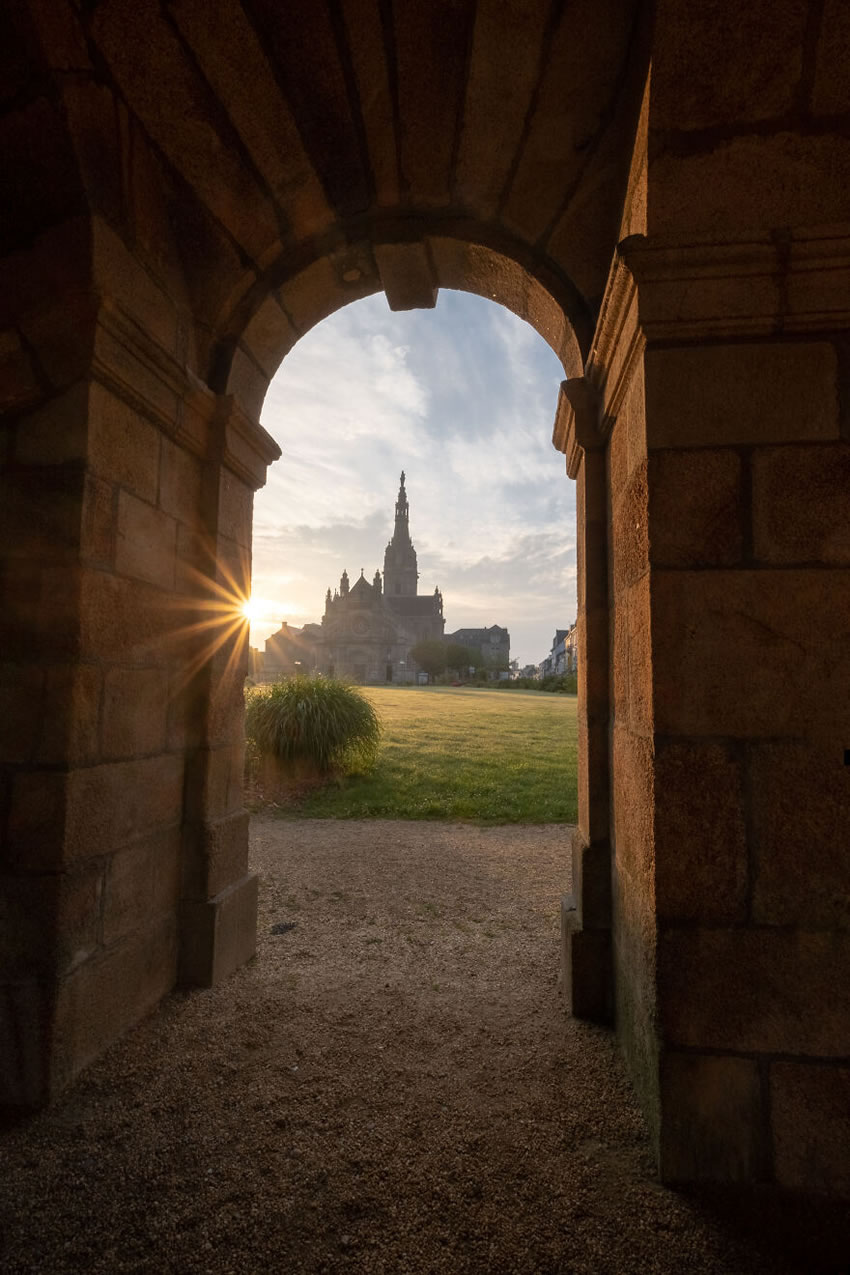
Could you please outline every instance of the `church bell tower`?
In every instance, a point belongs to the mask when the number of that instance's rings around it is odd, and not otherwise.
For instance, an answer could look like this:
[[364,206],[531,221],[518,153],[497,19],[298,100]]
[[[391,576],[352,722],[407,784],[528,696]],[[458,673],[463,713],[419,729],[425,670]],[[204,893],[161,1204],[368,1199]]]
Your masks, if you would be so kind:
[[402,470],[398,496],[395,507],[395,526],[392,538],[386,548],[384,562],[384,592],[386,596],[416,596],[418,580],[417,555],[411,540],[409,530],[409,507],[405,486],[405,475]]

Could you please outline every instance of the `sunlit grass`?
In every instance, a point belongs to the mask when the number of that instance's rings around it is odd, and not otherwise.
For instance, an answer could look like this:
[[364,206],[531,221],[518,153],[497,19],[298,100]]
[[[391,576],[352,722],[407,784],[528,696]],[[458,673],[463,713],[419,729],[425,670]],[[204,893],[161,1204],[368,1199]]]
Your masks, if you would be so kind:
[[286,811],[298,817],[437,819],[500,823],[575,822],[577,810],[576,767],[576,700],[570,696],[543,696],[538,693],[456,688],[367,689],[366,693],[379,713],[385,731],[375,767],[369,775],[349,777],[343,784],[312,792],[295,810]]

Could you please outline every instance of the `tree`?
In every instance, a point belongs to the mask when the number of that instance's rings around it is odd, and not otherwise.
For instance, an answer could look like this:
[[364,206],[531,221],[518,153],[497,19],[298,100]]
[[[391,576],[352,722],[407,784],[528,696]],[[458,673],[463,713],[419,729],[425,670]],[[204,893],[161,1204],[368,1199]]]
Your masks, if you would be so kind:
[[430,680],[446,669],[446,647],[442,641],[435,639],[422,639],[413,646],[410,651],[410,656],[428,676]]
[[445,662],[448,669],[456,671],[459,675],[467,673],[468,669],[476,664],[479,655],[462,644],[455,642],[450,642],[445,645]]

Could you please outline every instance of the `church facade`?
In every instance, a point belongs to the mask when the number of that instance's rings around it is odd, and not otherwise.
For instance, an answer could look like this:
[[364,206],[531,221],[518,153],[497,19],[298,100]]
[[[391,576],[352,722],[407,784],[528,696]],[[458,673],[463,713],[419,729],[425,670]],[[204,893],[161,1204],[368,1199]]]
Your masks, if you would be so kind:
[[410,682],[416,680],[419,670],[409,651],[422,639],[441,640],[444,632],[443,599],[438,587],[430,594],[418,594],[419,578],[417,556],[409,531],[409,505],[402,471],[396,504],[393,534],[385,550],[383,577],[377,569],[370,584],[363,572],[352,586],[344,569],[337,591],[327,590],[320,636],[316,645],[316,667],[318,671],[362,683]]
[[416,682],[420,671],[410,651],[422,639],[444,639],[443,596],[437,587],[431,594],[418,594],[418,558],[409,532],[409,506],[403,471],[396,503],[394,531],[385,551],[383,575],[377,569],[370,583],[363,571],[353,586],[345,569],[336,590],[327,589],[324,614],[320,625],[306,625],[299,631],[286,625],[266,642],[265,673],[272,676],[310,670],[364,684]]

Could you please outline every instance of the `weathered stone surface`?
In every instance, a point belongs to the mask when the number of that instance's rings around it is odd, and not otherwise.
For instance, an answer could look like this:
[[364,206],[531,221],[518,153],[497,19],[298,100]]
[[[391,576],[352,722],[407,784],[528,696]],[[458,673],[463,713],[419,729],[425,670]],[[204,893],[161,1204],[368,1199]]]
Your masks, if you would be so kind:
[[426,244],[413,242],[379,244],[375,246],[375,254],[382,282],[390,309],[400,311],[418,308],[431,308],[436,304],[437,292],[435,273]]
[[724,1050],[844,1058],[850,1025],[850,985],[845,975],[850,959],[850,935],[776,928],[730,929],[679,929],[668,926],[659,930],[658,964],[660,1024],[665,1044],[708,1051]]
[[112,393],[95,383],[90,388],[89,425],[87,460],[94,472],[103,479],[119,484],[142,500],[154,505],[157,498],[160,450],[160,435],[156,427]]
[[415,205],[429,207],[445,205],[450,199],[456,130],[465,90],[464,75],[472,33],[474,7],[467,2],[436,10],[420,6],[403,5],[394,15],[399,110],[404,122],[399,141],[400,164],[402,181]]
[[[177,353],[178,333],[178,312],[174,301],[153,278],[151,270],[130,250],[101,216],[93,219],[93,240],[94,272],[105,295],[120,304],[122,310],[136,321],[149,339],[153,340],[171,355]],[[108,168],[115,162],[110,154],[99,166]],[[110,98],[108,105],[109,116],[114,116],[115,106]],[[98,175],[97,185],[101,188],[102,182]]]
[[806,744],[794,740],[755,743],[749,751],[749,765],[754,856],[753,916],[758,924],[795,925],[850,930],[850,895],[846,851],[850,813],[850,768],[846,763],[842,743],[826,739]]
[[297,335],[288,316],[283,312],[276,297],[268,296],[256,311],[245,328],[240,341],[253,360],[270,380],[284,357],[296,342]]
[[740,738],[837,734],[842,736],[846,726],[845,691],[847,676],[846,617],[850,610],[850,575],[839,570],[717,571],[705,572],[654,572],[652,589],[653,681],[656,730],[664,734],[732,736]]
[[[186,621],[185,611],[166,605],[160,588],[142,581],[121,577],[105,571],[84,570],[81,581],[80,646],[86,658],[126,664],[148,664],[162,660],[164,653],[186,648],[166,644],[170,635]],[[194,595],[198,593],[197,576],[193,576],[191,584]]]
[[214,986],[253,956],[256,948],[256,928],[258,879],[256,874],[248,874],[208,901],[183,903],[181,914],[180,982],[187,986]]
[[725,345],[646,351],[646,417],[649,449],[834,439],[839,435],[836,355],[832,346],[824,342]]
[[222,470],[219,488],[218,515],[218,530],[220,535],[234,541],[239,545],[250,551],[253,507],[253,491],[248,485],[226,470]]
[[349,0],[343,8],[347,35],[359,91],[361,111],[366,134],[371,168],[375,186],[375,196],[378,206],[392,208],[398,204],[400,194],[398,160],[396,145],[393,97],[390,81],[391,74],[385,54],[385,39],[379,0]]
[[244,742],[240,734],[239,741],[216,746],[195,749],[187,758],[187,770],[185,816],[195,824],[216,820],[241,812],[243,801],[242,787],[243,779]]
[[777,1181],[790,1190],[813,1194],[850,1198],[850,1068],[809,1065],[787,1062],[773,1062],[769,1072],[774,1155]]
[[703,567],[732,566],[740,562],[743,554],[745,510],[743,506],[742,468],[740,454],[730,450],[700,450],[696,451],[656,451],[649,458],[649,553],[653,565],[669,567]]
[[65,823],[67,776],[54,770],[46,771],[33,770],[17,772],[12,779],[7,820],[7,834],[3,852],[6,863],[17,872],[55,871],[61,864]]
[[741,755],[722,743],[667,739],[656,741],[654,784],[655,879],[656,901],[659,919],[681,921],[690,920],[713,924],[746,920],[749,877],[748,864],[744,766]]
[[[598,102],[611,96],[625,55],[627,33],[620,21],[624,10],[612,0],[601,3],[582,0],[548,34],[549,41],[530,115],[505,204],[504,219],[532,239],[539,238],[562,210],[565,199],[565,186],[575,187],[590,139],[599,140]],[[581,41],[576,40],[573,22],[578,22],[582,33]]]
[[37,967],[48,976],[63,975],[91,956],[99,946],[103,868],[97,865],[73,873],[8,876],[0,877],[0,961],[8,979],[23,979]]
[[184,852],[182,864],[182,898],[204,901],[226,889],[231,883],[240,879],[248,873],[248,834],[249,814],[241,810],[233,814],[184,829]]
[[163,918],[175,918],[179,895],[181,838],[179,829],[171,829],[152,836],[116,852],[108,861],[103,888],[103,944],[108,947],[143,928],[157,926]]
[[120,491],[118,499],[115,564],[119,574],[145,581],[169,590],[175,586],[176,524],[173,518],[127,492]]
[[[220,1],[211,5],[210,0],[185,0],[174,9],[174,20],[196,53],[210,83],[227,103],[229,113],[254,162],[279,201],[293,200],[291,215],[294,224],[310,233],[319,233],[331,223],[331,214],[322,187],[308,159],[292,115],[281,96],[262,44],[241,9]],[[262,100],[263,110],[257,110],[257,101]]]
[[100,765],[71,772],[67,777],[67,820],[63,850],[68,861],[111,854],[128,843],[159,829],[166,829],[179,824],[183,805],[183,756],[165,754],[151,758]]
[[42,714],[37,759],[41,764],[88,764],[98,757],[103,674],[101,668],[93,664],[65,664],[46,669],[46,695],[52,711]]
[[159,508],[182,524],[192,527],[200,526],[202,521],[201,498],[201,462],[197,456],[163,437],[161,444],[159,484]]
[[567,1011],[576,1017],[602,1023],[610,1022],[612,1010],[611,929],[587,929],[580,924],[572,895],[564,896],[561,907],[561,984]]
[[618,725],[637,735],[650,736],[653,729],[653,706],[651,690],[651,590],[649,577],[645,576],[631,588],[620,590],[613,612],[611,664],[611,680],[613,707]]
[[83,963],[59,985],[55,1011],[52,1055],[50,1062],[49,1094],[55,1096],[89,1062],[147,1012],[174,986],[177,952],[175,919],[169,918]]
[[86,564],[110,569],[114,563],[116,531],[115,518],[116,493],[114,486],[88,473],[85,478],[80,536],[80,557]]
[[651,880],[630,875],[624,864],[615,859],[612,883],[612,931],[614,968],[615,1014],[618,1043],[625,1056],[631,1078],[637,1090],[653,1142],[658,1146],[660,1117],[658,1017],[658,993],[656,969],[656,926]]
[[661,1126],[660,1169],[662,1180],[668,1183],[704,1181],[727,1182],[751,1182],[762,1177],[765,1159],[762,1137],[764,1117],[758,1064],[752,1059],[690,1055],[666,1051],[661,1058]]
[[801,72],[808,7],[804,0],[755,0],[740,11],[721,5],[708,5],[696,11],[684,10],[669,0],[662,0],[658,15],[662,24],[656,57],[653,62],[652,95],[652,127],[678,131],[710,128],[733,122],[738,126],[783,115],[792,109]]
[[235,351],[231,362],[227,385],[227,392],[235,396],[244,410],[252,417],[259,418],[268,388],[270,379],[251,355],[241,348]]
[[614,587],[617,593],[628,588],[638,580],[648,570],[649,556],[648,497],[646,461],[632,469],[617,502],[612,501],[611,529],[612,533],[612,560],[614,579]]
[[738,242],[770,234],[777,226],[813,226],[841,222],[847,215],[846,193],[850,167],[850,139],[842,128],[807,139],[788,129],[765,135],[759,130],[719,142],[709,150],[684,157],[669,149],[650,163],[649,181],[654,195],[648,200],[648,229],[650,234],[703,237]]
[[823,115],[841,114],[850,110],[850,87],[846,73],[847,51],[850,46],[850,13],[842,0],[825,0],[821,19],[816,52],[815,74],[812,95],[812,106],[815,113]]
[[[277,227],[270,201],[236,152],[227,145],[227,135],[209,90],[169,24],[158,21],[154,7],[145,0],[140,4],[122,4],[96,13],[93,33],[131,108],[144,118],[150,135],[177,168],[204,199],[234,238],[254,260],[259,260],[277,237]],[[152,59],[168,78],[169,91],[165,95],[146,69]],[[147,49],[144,61],[135,55],[139,46]],[[249,206],[239,196],[250,191]]]
[[89,399],[88,388],[85,383],[78,383],[40,406],[36,411],[22,417],[17,421],[15,431],[15,459],[25,465],[59,465],[69,461],[83,460],[86,454]]
[[482,215],[491,215],[495,212],[521,140],[529,98],[534,88],[545,52],[543,37],[549,6],[542,0],[526,3],[501,0],[481,0],[476,8],[463,127],[457,164],[457,187],[462,200]]
[[588,843],[578,828],[574,828],[571,836],[572,896],[578,921],[581,925],[595,929],[611,928],[611,847],[607,841]]
[[38,714],[35,710],[40,706],[46,676],[44,670],[37,665],[2,663],[0,667],[0,757],[4,763],[25,763],[33,760],[41,728]]
[[613,734],[612,762],[613,782],[613,825],[616,872],[628,872],[630,885],[654,906],[654,847],[653,824],[654,807],[653,794],[654,774],[652,741],[615,726]]
[[837,442],[830,445],[802,447],[760,448],[753,453],[752,464],[753,550],[756,559],[776,564],[819,563],[834,565],[850,565],[850,444]]
[[162,752],[165,748],[169,683],[168,671],[161,668],[114,667],[105,671],[104,678],[101,737],[102,755],[106,761]]
[[0,508],[0,541],[9,555],[33,558],[48,558],[54,561],[75,561],[79,551],[83,493],[83,474],[77,466],[41,466],[31,469],[20,469],[16,472],[14,486],[10,485]]

